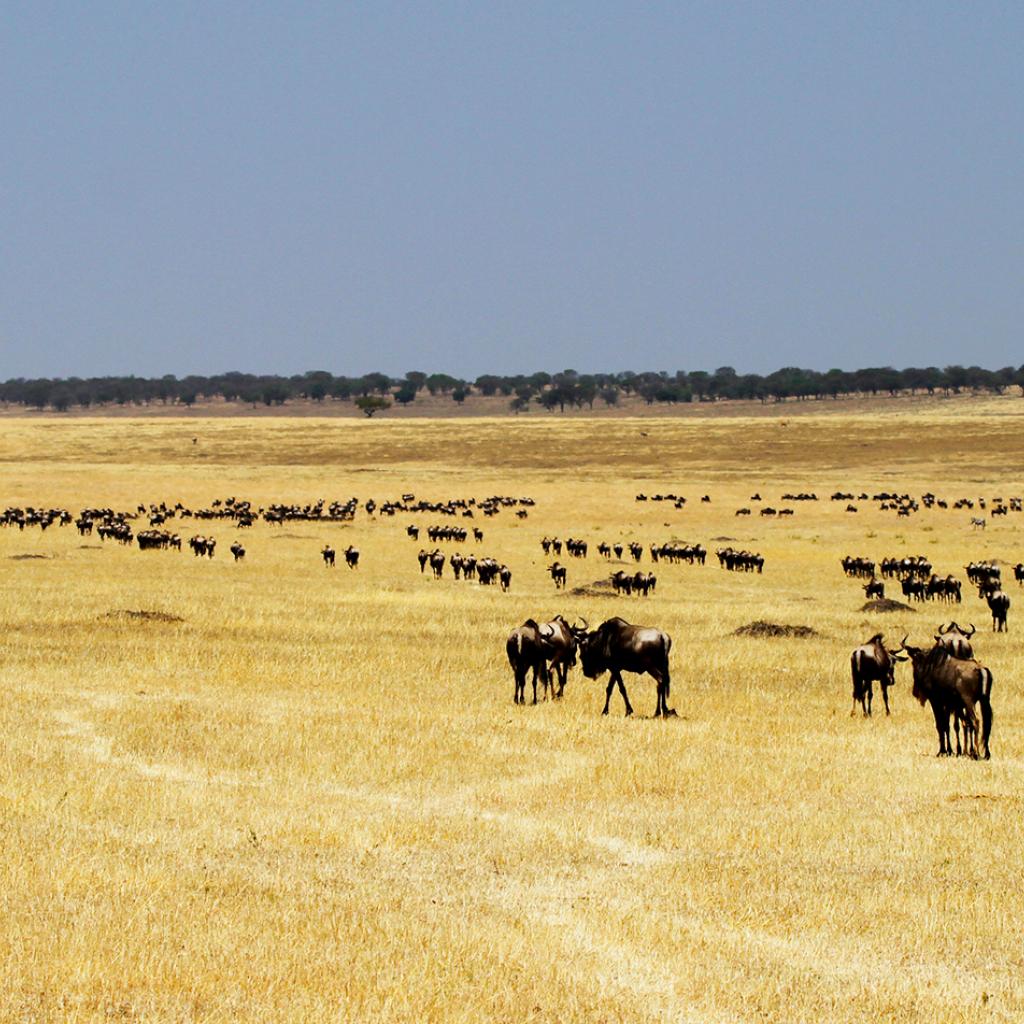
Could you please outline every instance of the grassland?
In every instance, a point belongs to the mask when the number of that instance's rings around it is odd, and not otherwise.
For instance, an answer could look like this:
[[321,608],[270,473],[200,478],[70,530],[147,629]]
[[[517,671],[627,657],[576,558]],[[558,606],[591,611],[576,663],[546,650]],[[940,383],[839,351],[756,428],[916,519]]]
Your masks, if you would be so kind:
[[[234,528],[217,525],[218,557],[122,549],[65,529],[0,531],[0,845],[0,1020],[574,1022],[1016,1021],[1024,1018],[1024,748],[1020,590],[1005,635],[990,634],[987,610],[970,588],[956,618],[979,625],[978,655],[995,673],[992,761],[938,760],[931,715],[912,700],[902,667],[890,719],[849,717],[848,651],[876,631],[927,640],[946,609],[872,616],[837,564],[842,555],[926,554],[943,573],[977,558],[1024,559],[1020,514],[972,532],[968,513],[935,510],[901,521],[870,503],[780,503],[783,490],[933,491],[948,498],[1024,494],[1024,402],[984,399],[879,410],[677,419],[485,419],[461,421],[7,419],[0,441],[0,504],[121,507],[177,499],[196,508],[232,494],[259,503],[352,497],[531,495],[537,503],[524,522],[503,511],[476,547],[513,568],[511,594],[419,575],[404,516],[338,525],[299,523],[248,530],[244,564],[228,559]],[[515,708],[503,640],[514,624],[560,611],[595,623],[614,614],[665,628],[674,638],[672,698],[679,720],[653,721],[654,684],[627,676],[637,717],[600,716],[605,687],[573,673],[563,701]],[[767,560],[763,577],[659,565],[657,594],[646,600],[554,593],[538,541],[543,534],[589,538],[590,559],[569,562],[569,591],[611,571],[592,549],[600,539],[689,540],[761,550]],[[811,626],[820,636],[802,640],[735,637],[735,629],[756,619]],[[754,491],[797,512],[789,521],[733,517]],[[317,553],[324,543],[361,548],[361,568],[325,570]],[[633,500],[638,491],[686,494],[687,508]]]

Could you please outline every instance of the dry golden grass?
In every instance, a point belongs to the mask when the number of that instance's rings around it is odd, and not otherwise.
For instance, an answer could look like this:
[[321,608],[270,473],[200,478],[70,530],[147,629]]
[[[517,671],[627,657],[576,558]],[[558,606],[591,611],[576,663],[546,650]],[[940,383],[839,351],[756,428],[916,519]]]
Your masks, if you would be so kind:
[[[873,410],[709,419],[386,421],[250,420],[7,420],[0,442],[1,503],[132,508],[140,501],[181,500],[195,507],[234,493],[260,503],[356,497],[532,495],[530,518],[482,520],[483,551],[508,562],[515,574],[510,595],[420,575],[403,516],[339,526],[299,523],[249,530],[245,563],[230,563],[231,527],[216,524],[217,558],[123,549],[73,532],[1,529],[0,880],[0,1021],[775,1021],[1010,1021],[1024,1018],[1024,900],[1019,879],[1024,837],[1022,593],[1013,586],[1009,634],[996,636],[972,588],[956,617],[979,625],[978,652],[995,673],[992,761],[938,760],[931,715],[910,698],[907,668],[901,668],[892,717],[849,718],[848,651],[878,629],[924,641],[950,612],[937,606],[881,618],[860,612],[864,594],[839,571],[841,555],[921,553],[958,576],[970,558],[1024,559],[1020,514],[971,532],[968,512],[930,511],[900,522],[865,501],[856,517],[826,500],[798,505],[791,521],[733,517],[755,489],[778,508],[783,490],[931,490],[948,497],[1023,493],[1024,402],[998,399]],[[604,685],[572,673],[564,701],[514,708],[503,639],[523,618],[561,612],[597,622],[614,614],[665,628],[674,638],[672,698],[679,720],[652,721],[653,682],[626,677],[638,715],[627,721],[618,697],[603,720]],[[661,564],[657,594],[645,601],[555,594],[538,541],[546,533],[589,538],[591,558],[568,563],[570,588],[607,576],[596,541],[731,538],[768,559],[763,577]],[[818,639],[754,639],[732,633],[756,618],[814,627]],[[324,570],[317,551],[326,542],[362,549],[361,568]],[[638,490],[685,493],[688,507],[633,501]],[[115,613],[162,612],[168,622]]]

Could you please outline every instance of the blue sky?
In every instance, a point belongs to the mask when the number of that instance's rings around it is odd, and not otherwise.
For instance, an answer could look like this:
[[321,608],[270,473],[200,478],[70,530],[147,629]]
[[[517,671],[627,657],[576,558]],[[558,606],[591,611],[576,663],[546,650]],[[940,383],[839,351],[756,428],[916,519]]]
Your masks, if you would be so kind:
[[1024,279],[1024,5],[987,3],[688,3],[59,4],[3,3],[0,67],[0,377],[327,369],[337,373],[442,371],[464,376],[537,370],[710,369],[726,364],[754,373],[794,364],[813,368],[974,363],[992,368],[1023,363]]

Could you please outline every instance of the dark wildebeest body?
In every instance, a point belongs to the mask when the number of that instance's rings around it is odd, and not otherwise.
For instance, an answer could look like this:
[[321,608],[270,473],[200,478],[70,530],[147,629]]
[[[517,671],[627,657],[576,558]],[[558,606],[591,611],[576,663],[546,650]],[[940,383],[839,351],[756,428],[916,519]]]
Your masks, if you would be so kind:
[[621,675],[622,671],[651,675],[657,683],[657,701],[655,717],[673,716],[677,713],[668,706],[670,687],[669,655],[672,639],[664,632],[655,628],[630,624],[617,617],[608,620],[595,630],[581,635],[579,641],[582,668],[585,676],[596,680],[607,670],[612,676],[606,690],[606,701],[602,714],[608,714],[611,693],[617,685],[624,699],[627,717],[633,713]]
[[993,630],[998,631],[1007,631],[1007,617],[1010,604],[1010,598],[1004,591],[998,589],[987,595],[987,602],[993,616]]
[[939,626],[939,633],[935,637],[936,643],[945,647],[953,657],[969,660],[974,658],[974,654],[970,639],[975,634],[975,627],[971,624],[969,633],[965,631],[955,622],[951,622],[948,627]]
[[532,668],[533,704],[537,704],[537,690],[538,676],[546,689],[548,684],[547,659],[549,646],[541,635],[537,623],[532,619],[528,619],[508,636],[506,647],[507,656],[514,673],[515,686],[514,693],[514,704],[525,704],[525,690],[527,674]]
[[[547,649],[545,656],[548,663],[546,671],[551,682],[553,697],[560,698],[563,694],[569,668],[576,663],[577,637],[583,633],[583,629],[570,626],[561,615],[556,615],[551,621],[538,625],[538,632]],[[552,670],[558,682],[557,692],[550,676]]]
[[[943,645],[937,644],[930,650],[906,646],[904,638],[904,649],[910,657],[914,673],[913,695],[923,706],[926,702],[931,704],[940,746],[937,756],[948,756],[953,753],[950,741],[950,716],[964,724],[964,752],[975,759],[979,756],[978,741],[978,718],[974,707],[981,704],[982,731],[981,744],[985,760],[991,756],[989,744],[993,716],[990,699],[993,680],[992,672],[976,661],[953,657]],[[957,739],[957,754],[961,753],[958,734]]]
[[245,549],[243,545],[236,541],[230,546],[230,550],[236,562],[245,558]]
[[325,546],[321,553],[325,566],[330,567],[334,567],[335,563],[335,550],[329,546]]
[[896,652],[888,650],[883,644],[883,634],[879,633],[854,650],[851,655],[852,694],[853,704],[851,711],[851,717],[854,713],[859,702],[864,716],[868,717],[872,714],[873,682],[879,681],[887,715],[890,714],[888,691],[894,684],[895,661],[905,659],[896,659]]
[[344,552],[346,564],[351,569],[356,568],[358,565],[360,554],[359,550],[350,545]]
[[554,564],[548,567],[548,571],[552,578],[557,589],[561,588],[565,588],[567,580],[567,572],[566,568],[556,561]]

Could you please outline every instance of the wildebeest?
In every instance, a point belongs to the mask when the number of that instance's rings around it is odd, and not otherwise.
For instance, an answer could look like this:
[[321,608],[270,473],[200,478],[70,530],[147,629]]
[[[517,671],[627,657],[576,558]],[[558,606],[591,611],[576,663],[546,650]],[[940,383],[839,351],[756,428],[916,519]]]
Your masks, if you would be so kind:
[[993,623],[993,630],[998,631],[1007,631],[1007,617],[1011,602],[1009,596],[999,588],[986,595],[987,603],[992,613]]
[[425,550],[421,549],[418,554],[417,557],[421,573],[423,573],[430,556]]
[[334,549],[329,545],[325,545],[321,552],[321,553],[325,566],[330,567],[334,567],[336,554]]
[[973,659],[974,655],[970,639],[976,631],[973,624],[969,625],[970,632],[967,632],[955,622],[951,622],[948,626],[939,625],[939,632],[935,637],[936,643],[943,646],[955,657],[963,659]]
[[512,631],[507,640],[506,647],[507,656],[514,673],[514,704],[525,704],[525,689],[527,673],[532,670],[533,704],[537,704],[537,684],[539,678],[546,689],[548,682],[547,658],[550,647],[542,637],[537,622],[531,618]]
[[868,599],[875,598],[884,599],[884,582],[873,578],[870,582],[862,586]]
[[242,560],[245,556],[245,549],[242,544],[236,541],[230,546],[230,550],[233,556],[235,562]]
[[498,570],[498,576],[500,587],[503,592],[507,592],[510,586],[512,575],[511,571],[507,565],[501,564]]
[[596,630],[579,634],[578,638],[582,669],[587,678],[597,679],[607,670],[611,675],[606,691],[606,700],[602,714],[608,714],[611,693],[617,685],[624,699],[627,717],[633,713],[621,675],[623,671],[651,675],[657,683],[657,700],[655,717],[673,716],[677,713],[668,706],[670,687],[669,655],[672,640],[667,634],[656,628],[630,624],[620,618],[616,617],[603,622]]
[[556,588],[565,588],[567,581],[567,572],[566,568],[557,561],[548,567],[548,571],[554,581]]
[[905,637],[902,646],[910,658],[913,668],[913,695],[922,704],[931,703],[940,746],[938,756],[948,756],[953,753],[950,741],[950,716],[964,724],[965,753],[974,758],[979,757],[978,740],[978,721],[975,706],[981,704],[982,730],[981,744],[985,760],[990,757],[990,739],[993,714],[990,700],[993,680],[992,672],[974,660],[959,659],[952,656],[944,646],[937,644],[929,650],[908,646]]
[[1013,568],[1015,581],[1017,581],[1019,585],[1024,586],[1024,563],[1017,563]]
[[[553,698],[560,698],[563,694],[567,679],[568,670],[576,661],[577,639],[586,633],[586,622],[581,626],[571,626],[559,613],[552,620],[538,625],[538,633],[546,648],[545,655],[548,664],[546,670],[548,678],[545,683],[550,680]],[[559,684],[555,690],[555,678]],[[550,678],[553,671],[554,679]]]
[[351,569],[355,569],[358,565],[360,554],[359,550],[350,545],[344,552],[345,559],[347,566]]
[[856,648],[851,655],[852,694],[853,704],[850,715],[854,714],[859,702],[864,716],[869,717],[872,712],[873,684],[875,680],[880,683],[886,714],[890,714],[888,691],[894,684],[895,661],[907,659],[898,655],[898,650],[890,650],[885,647],[882,633],[877,633],[864,644]]
[[443,571],[446,559],[445,555],[440,550],[436,549],[428,556],[434,579],[441,579],[443,575]]

